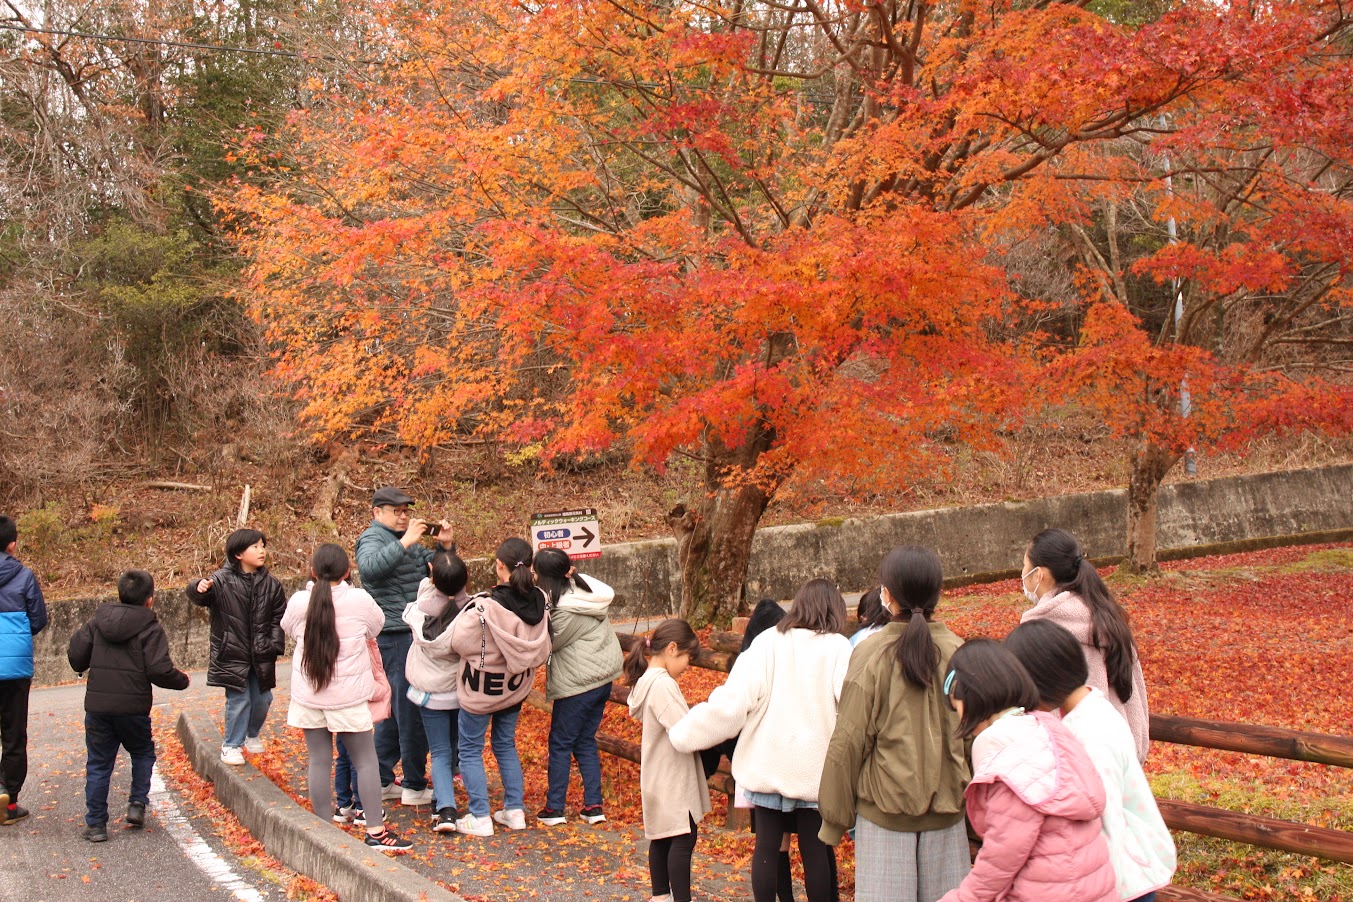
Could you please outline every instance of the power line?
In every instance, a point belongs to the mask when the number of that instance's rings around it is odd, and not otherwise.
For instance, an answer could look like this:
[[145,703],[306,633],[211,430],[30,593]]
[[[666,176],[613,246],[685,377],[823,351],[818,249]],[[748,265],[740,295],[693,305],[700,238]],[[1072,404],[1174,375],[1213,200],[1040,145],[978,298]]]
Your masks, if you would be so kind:
[[[134,37],[29,26],[20,23],[0,22],[0,29],[27,34],[42,34],[102,41],[161,46],[213,52],[240,53],[280,57],[299,60],[320,60],[358,65],[368,65],[376,61],[356,60],[321,54],[305,54],[273,48],[253,48],[170,40],[159,38]],[[830,105],[834,100],[833,95],[806,91],[799,95],[811,103]],[[573,76],[566,80],[572,83],[590,85],[607,85],[606,80]],[[712,89],[688,85],[677,85],[679,90],[708,92]],[[633,86],[651,90],[663,87],[655,83],[639,83]]]
[[281,57],[300,60],[315,59],[343,62],[355,62],[344,58],[321,55],[310,55],[273,48],[260,48],[238,47],[154,38],[133,37],[28,26],[17,23],[0,23],[0,29],[31,34],[41,34],[103,41],[151,45],[215,52],[229,52]]

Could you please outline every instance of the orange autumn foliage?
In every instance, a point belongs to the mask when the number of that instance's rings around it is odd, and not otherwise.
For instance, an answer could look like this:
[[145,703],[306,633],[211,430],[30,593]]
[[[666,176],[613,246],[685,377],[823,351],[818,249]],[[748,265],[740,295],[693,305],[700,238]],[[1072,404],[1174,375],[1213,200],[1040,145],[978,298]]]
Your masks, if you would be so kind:
[[[1198,339],[1157,347],[1154,326],[1084,280],[1085,330],[1039,328],[1047,300],[1022,293],[1006,251],[1049,230],[1088,222],[1101,200],[1133,194],[1156,217],[1189,200],[1164,188],[1163,152],[1200,174],[1226,164],[1242,131],[1276,148],[1259,181],[1281,204],[1193,202],[1188,240],[1142,259],[1139,274],[1197,284],[1202,310],[1245,292],[1288,292],[1313,265],[1327,289],[1290,323],[1348,303],[1349,200],[1322,187],[1348,164],[1347,61],[1325,48],[1350,27],[1334,4],[1297,0],[1263,8],[1183,1],[1153,23],[1123,25],[1071,3],[781,5],[737,2],[433,0],[359,9],[352,28],[380,39],[380,58],[315,86],[278,135],[252,135],[239,152],[270,177],[225,199],[246,223],[238,238],[249,263],[247,299],[278,348],[276,374],[294,387],[316,436],[371,436],[427,449],[462,435],[487,436],[546,460],[619,446],[659,468],[680,453],[703,463],[706,496],[672,513],[681,544],[687,616],[724,621],[738,607],[752,531],[790,473],[825,473],[862,484],[891,484],[947,462],[949,442],[990,449],[1042,404],[1088,403],[1121,433],[1176,449],[1204,434],[1244,436],[1263,426],[1348,426],[1349,392],[1259,369]],[[1192,418],[1173,416],[1170,397],[1184,375],[1200,389]],[[1296,178],[1296,158],[1332,161]],[[1291,89],[1274,90],[1275,67]]]

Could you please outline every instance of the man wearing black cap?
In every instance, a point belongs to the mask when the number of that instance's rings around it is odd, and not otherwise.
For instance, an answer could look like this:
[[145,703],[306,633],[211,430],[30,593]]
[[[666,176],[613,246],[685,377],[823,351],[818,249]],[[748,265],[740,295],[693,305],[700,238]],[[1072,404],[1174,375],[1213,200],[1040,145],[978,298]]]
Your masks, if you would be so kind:
[[[401,617],[408,603],[415,601],[420,581],[428,575],[428,564],[434,552],[419,541],[430,529],[426,520],[411,517],[410,509],[415,499],[395,487],[381,487],[372,497],[372,523],[356,541],[355,557],[363,588],[375,598],[385,614],[385,626],[377,639],[392,692],[391,717],[376,726],[376,746],[385,801],[399,798],[404,805],[432,804],[432,791],[426,777],[428,746],[418,709],[407,697],[409,685],[405,677],[405,662],[412,641],[408,626]],[[443,519],[436,540],[443,548],[454,551],[455,545],[451,524]],[[395,762],[402,762],[403,780],[402,792],[394,783]]]

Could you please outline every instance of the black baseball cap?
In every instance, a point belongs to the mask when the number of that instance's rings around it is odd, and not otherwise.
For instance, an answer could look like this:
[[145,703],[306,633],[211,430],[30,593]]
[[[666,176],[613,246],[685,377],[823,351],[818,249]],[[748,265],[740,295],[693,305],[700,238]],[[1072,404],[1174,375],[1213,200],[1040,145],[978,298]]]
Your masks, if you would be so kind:
[[416,503],[413,498],[398,488],[386,486],[376,490],[372,498],[372,506],[376,507],[388,505],[394,506],[407,505],[412,506]]

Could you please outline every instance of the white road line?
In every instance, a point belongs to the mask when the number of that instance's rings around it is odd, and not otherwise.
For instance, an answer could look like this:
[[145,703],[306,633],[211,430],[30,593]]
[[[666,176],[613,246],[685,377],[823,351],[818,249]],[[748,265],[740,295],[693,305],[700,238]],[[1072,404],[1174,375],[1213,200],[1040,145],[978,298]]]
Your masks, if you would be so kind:
[[180,811],[172,795],[167,789],[157,769],[152,774],[151,789],[149,798],[150,806],[166,829],[193,864],[213,881],[234,894],[235,898],[244,902],[265,902],[265,897],[257,890],[244,881],[207,843],[194,829],[190,822]]

